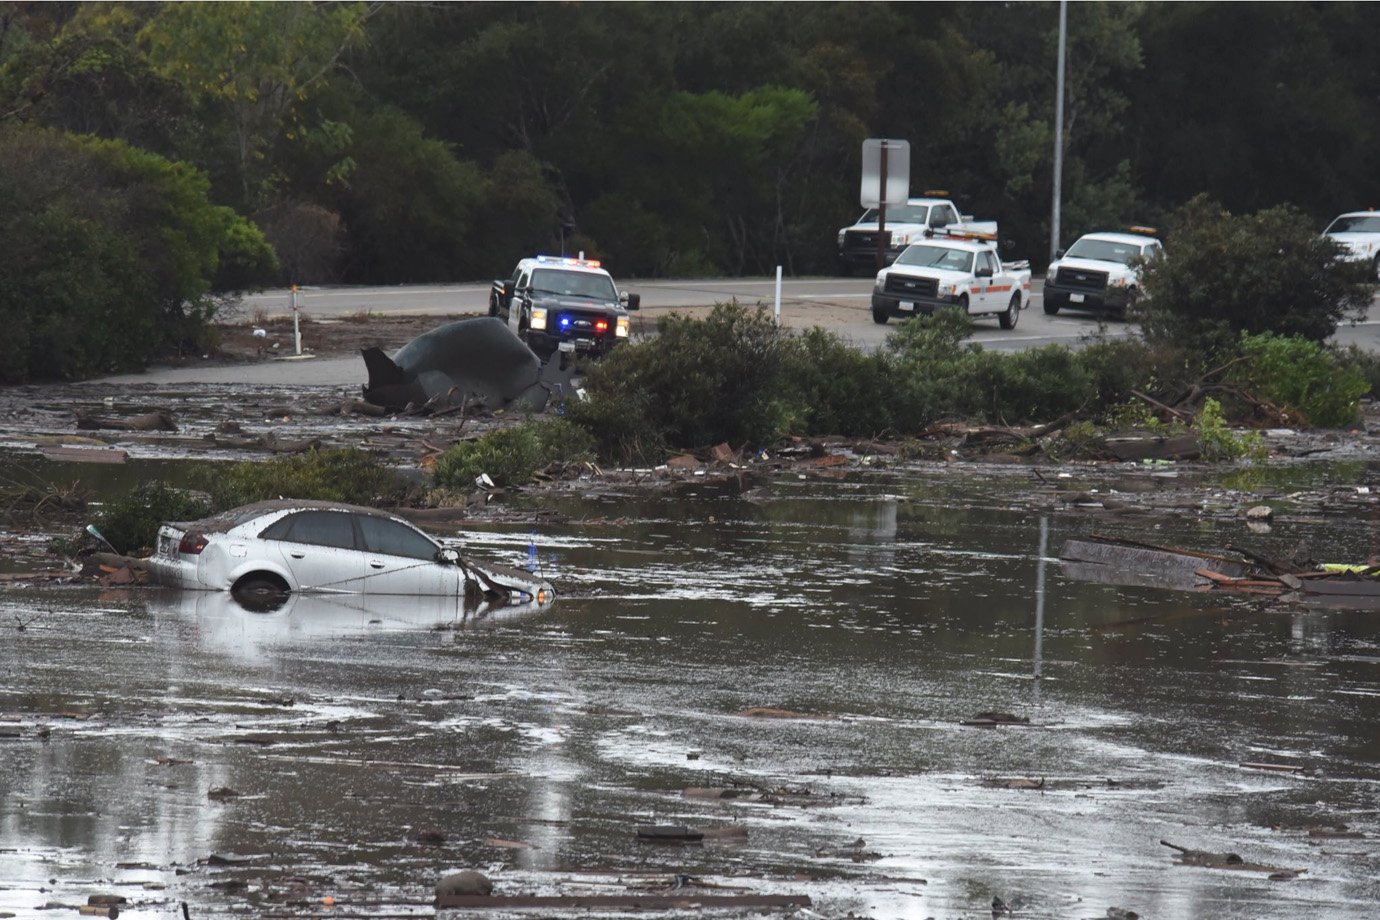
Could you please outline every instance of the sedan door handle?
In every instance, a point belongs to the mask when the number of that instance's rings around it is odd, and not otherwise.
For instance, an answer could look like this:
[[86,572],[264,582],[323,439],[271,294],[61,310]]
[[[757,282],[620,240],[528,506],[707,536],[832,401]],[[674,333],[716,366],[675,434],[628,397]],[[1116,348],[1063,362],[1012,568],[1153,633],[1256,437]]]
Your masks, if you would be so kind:
[[385,564],[383,561],[370,560],[369,564],[372,568],[376,569],[380,569],[384,568]]
[[301,559],[305,558],[306,553],[302,552],[293,552],[289,554],[296,559]]

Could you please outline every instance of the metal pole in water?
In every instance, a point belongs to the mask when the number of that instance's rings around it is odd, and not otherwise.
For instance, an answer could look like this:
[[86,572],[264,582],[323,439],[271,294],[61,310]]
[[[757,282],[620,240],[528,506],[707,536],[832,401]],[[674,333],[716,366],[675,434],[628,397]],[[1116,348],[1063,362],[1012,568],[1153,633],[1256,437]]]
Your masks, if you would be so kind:
[[781,308],[782,286],[782,266],[778,265],[776,268],[775,285],[774,317],[776,326],[781,325]]
[[1042,675],[1042,645],[1045,598],[1045,574],[1047,562],[1046,558],[1048,542],[1048,516],[1042,516],[1040,520],[1040,534],[1038,554],[1036,592],[1037,605],[1036,610],[1035,639],[1033,657],[1033,671],[1034,703],[1040,705],[1040,687]]

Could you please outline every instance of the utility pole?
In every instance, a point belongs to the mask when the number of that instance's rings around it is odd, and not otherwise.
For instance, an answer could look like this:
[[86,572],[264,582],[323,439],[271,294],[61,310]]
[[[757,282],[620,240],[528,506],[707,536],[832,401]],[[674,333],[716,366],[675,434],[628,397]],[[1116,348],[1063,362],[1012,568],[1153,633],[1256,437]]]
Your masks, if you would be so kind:
[[1063,154],[1063,144],[1067,17],[1067,0],[1060,0],[1057,60],[1055,127],[1054,133],[1052,210],[1050,252],[1050,261],[1054,260],[1060,247],[1061,231],[1061,209]]

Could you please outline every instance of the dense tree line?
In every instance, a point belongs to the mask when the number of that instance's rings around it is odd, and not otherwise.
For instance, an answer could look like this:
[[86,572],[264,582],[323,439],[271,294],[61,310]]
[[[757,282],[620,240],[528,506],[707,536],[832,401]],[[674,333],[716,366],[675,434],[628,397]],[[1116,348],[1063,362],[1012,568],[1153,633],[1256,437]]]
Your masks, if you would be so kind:
[[[204,175],[208,205],[229,207],[258,227],[277,253],[280,277],[303,281],[412,282],[492,277],[525,253],[565,248],[598,254],[623,276],[766,272],[779,262],[795,273],[831,271],[835,230],[856,216],[860,142],[869,135],[903,138],[912,144],[912,189],[945,188],[973,213],[999,220],[1024,257],[1048,252],[1057,17],[1054,3],[514,3],[396,4],[328,3],[58,3],[9,3],[0,8],[0,137],[23,148],[37,131],[101,138]],[[1081,3],[1070,5],[1064,237],[1097,227],[1155,221],[1203,191],[1236,213],[1290,202],[1318,224],[1340,210],[1380,203],[1380,178],[1373,161],[1380,137],[1380,8],[1370,4]],[[0,234],[32,218],[32,196],[22,189],[0,202]],[[6,180],[46,189],[71,159],[36,157],[30,171]]]

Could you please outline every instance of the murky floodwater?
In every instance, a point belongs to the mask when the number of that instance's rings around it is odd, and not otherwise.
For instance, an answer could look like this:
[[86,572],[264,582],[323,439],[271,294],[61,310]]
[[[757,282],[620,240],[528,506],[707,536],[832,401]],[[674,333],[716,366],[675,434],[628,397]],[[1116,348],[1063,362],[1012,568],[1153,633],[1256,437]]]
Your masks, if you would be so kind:
[[[164,592],[0,594],[0,913],[83,903],[94,892],[126,895],[125,916],[170,916],[186,901],[191,916],[270,915],[344,915],[428,915],[434,881],[454,868],[480,867],[504,894],[617,894],[685,874],[741,892],[809,895],[814,916],[988,917],[994,895],[1026,917],[1102,917],[1112,905],[1157,918],[1374,917],[1380,780],[1380,619],[1374,614],[1304,611],[1241,598],[1078,583],[1052,561],[1063,541],[1095,530],[1201,547],[1244,541],[1240,523],[1194,517],[1094,519],[1065,511],[1012,510],[1005,497],[1031,488],[1025,472],[996,471],[873,476],[836,482],[780,482],[742,498],[708,489],[673,499],[592,495],[559,500],[572,522],[538,530],[539,561],[564,595],[551,610],[465,617],[441,601],[376,606],[300,598],[273,614],[244,613],[222,596]],[[1358,558],[1369,552],[1372,527],[1363,516],[1300,518],[1249,544],[1275,553],[1307,538],[1317,558]],[[1179,866],[1160,840],[1306,873],[1284,882],[1257,871]],[[637,843],[637,826],[743,827],[748,836],[683,846]],[[525,561],[530,533],[491,527],[473,534],[474,556]],[[990,709],[1029,717],[1030,726],[977,729],[959,723]],[[1241,769],[1242,761],[1302,766],[1300,775]],[[1364,838],[1308,836],[1343,824]],[[684,793],[690,788],[734,789],[736,799]],[[748,715],[753,708],[789,709],[796,717]]]

